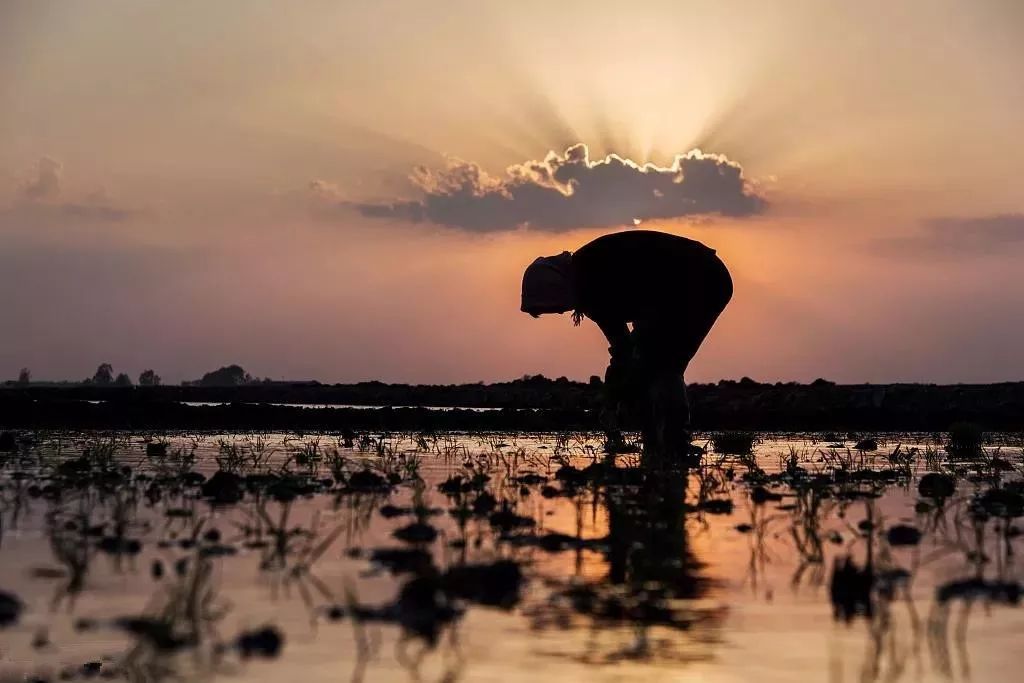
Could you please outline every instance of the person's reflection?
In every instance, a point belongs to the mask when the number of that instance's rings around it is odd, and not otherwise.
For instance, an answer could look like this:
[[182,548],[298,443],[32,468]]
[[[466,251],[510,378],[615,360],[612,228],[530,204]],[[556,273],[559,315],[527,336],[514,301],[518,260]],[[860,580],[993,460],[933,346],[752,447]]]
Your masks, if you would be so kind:
[[[697,621],[710,616],[682,606],[678,601],[699,598],[705,584],[695,572],[697,565],[689,547],[685,525],[686,471],[648,471],[636,485],[611,485],[604,491],[609,523],[608,550],[608,593],[603,610],[608,618],[630,621],[636,629],[637,638],[632,655],[640,657],[648,654],[647,628],[657,625],[687,630]],[[612,596],[621,596],[618,603]]]

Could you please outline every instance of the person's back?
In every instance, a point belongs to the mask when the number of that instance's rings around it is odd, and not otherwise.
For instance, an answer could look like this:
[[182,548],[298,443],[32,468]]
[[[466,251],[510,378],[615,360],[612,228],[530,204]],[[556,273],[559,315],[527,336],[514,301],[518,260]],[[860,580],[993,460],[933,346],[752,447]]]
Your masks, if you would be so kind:
[[[696,241],[665,233],[650,231],[630,231],[610,234],[593,240],[573,253],[572,257],[576,310],[595,321],[613,319],[631,322],[677,306],[682,289],[689,285],[687,271],[701,271],[715,254],[714,250]],[[682,296],[694,296],[692,290]]]

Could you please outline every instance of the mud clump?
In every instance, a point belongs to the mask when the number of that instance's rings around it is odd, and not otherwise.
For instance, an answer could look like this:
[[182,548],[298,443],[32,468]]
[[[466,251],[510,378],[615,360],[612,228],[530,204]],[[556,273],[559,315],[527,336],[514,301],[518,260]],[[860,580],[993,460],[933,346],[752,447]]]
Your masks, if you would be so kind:
[[727,455],[734,455],[741,456],[750,454],[757,443],[757,437],[754,433],[745,431],[719,432],[711,436],[711,444],[716,453]]
[[424,544],[431,543],[437,538],[438,534],[437,529],[430,525],[422,522],[414,522],[392,532],[392,536],[398,540],[412,544]]
[[979,456],[982,452],[985,435],[979,425],[971,422],[959,422],[950,427],[945,449],[953,458],[971,458]]
[[489,564],[469,564],[453,567],[447,571],[443,578],[443,584],[447,592],[453,596],[479,604],[509,609],[518,603],[524,578],[518,563],[508,560],[502,560]]
[[157,650],[164,652],[173,652],[196,644],[193,638],[185,637],[175,633],[170,622],[147,617],[122,617],[114,621],[115,627],[144,641]]
[[912,526],[906,525],[897,525],[888,529],[887,534],[887,539],[890,545],[895,546],[911,546],[916,545],[921,541],[922,535],[921,531]]
[[206,498],[211,499],[215,504],[230,505],[238,502],[244,497],[243,480],[237,475],[219,469],[214,475],[201,486],[202,495]]
[[506,502],[500,510],[490,515],[489,520],[491,526],[504,532],[508,532],[516,529],[535,526],[536,522],[532,517],[522,516],[515,513]]
[[25,606],[18,597],[11,593],[0,590],[0,628],[4,628],[12,626],[17,623]]
[[976,505],[988,514],[996,517],[1013,518],[1024,516],[1024,495],[1016,491],[1000,488],[995,488],[987,491],[977,499]]
[[418,574],[426,572],[432,566],[432,559],[429,553],[421,549],[391,548],[379,548],[372,551],[369,559],[371,563],[379,565],[385,568],[394,575],[409,573]]
[[866,452],[874,452],[878,450],[878,444],[876,440],[872,438],[865,438],[860,440],[854,445],[854,449],[863,453]]
[[835,561],[830,586],[830,598],[832,603],[834,616],[837,620],[849,622],[858,616],[870,617],[873,612],[872,592],[874,585],[874,575],[870,566],[859,568],[850,557]]
[[361,470],[351,475],[348,482],[348,487],[355,491],[382,491],[389,488],[389,482],[382,476],[369,470]]
[[770,491],[762,486],[756,486],[751,491],[751,500],[756,505],[764,504],[770,501],[777,502],[781,501],[783,497],[778,493]]
[[955,481],[951,476],[940,473],[928,473],[921,478],[918,485],[918,491],[921,496],[934,499],[944,499],[952,496],[955,491]]
[[158,458],[166,457],[168,450],[168,442],[151,442],[146,444],[145,451],[147,457]]
[[244,659],[259,657],[269,659],[276,658],[282,650],[284,642],[284,637],[280,630],[273,626],[266,626],[250,631],[244,632],[238,636],[235,642],[235,647]]
[[17,442],[15,433],[10,431],[0,432],[0,452],[9,453],[17,451]]
[[734,509],[734,502],[730,499],[724,499],[714,498],[701,502],[697,507],[698,510],[714,515],[728,515],[733,513]]

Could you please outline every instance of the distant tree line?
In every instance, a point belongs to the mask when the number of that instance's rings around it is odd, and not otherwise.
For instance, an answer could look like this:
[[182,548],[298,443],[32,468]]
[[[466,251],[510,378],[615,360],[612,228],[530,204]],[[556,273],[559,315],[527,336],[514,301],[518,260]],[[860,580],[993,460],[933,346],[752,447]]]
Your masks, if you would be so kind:
[[[271,385],[289,385],[306,388],[321,387],[318,391],[325,391],[332,385],[322,385],[318,382],[275,382],[267,378],[261,379],[253,376],[238,364],[231,364],[206,373],[200,379],[181,381],[181,387],[229,388],[236,387],[267,387]],[[450,387],[450,391],[463,395],[476,389],[482,390],[486,387],[506,387],[514,395],[543,393],[551,390],[558,391],[570,386],[581,389],[586,385],[570,380],[564,376],[553,379],[540,375],[523,375],[520,379],[509,382],[502,382],[486,385],[482,382]],[[108,387],[133,387],[132,379],[124,372],[115,374],[111,363],[101,363],[92,376],[79,382],[33,382],[31,370],[27,368],[20,369],[16,382],[5,382],[8,386],[12,385],[26,387],[33,384],[42,385],[60,385]],[[378,382],[365,382],[355,386],[361,387],[357,393],[363,396],[377,393],[373,387],[387,387],[382,396],[373,396],[375,402],[386,403],[394,398],[393,391],[415,395],[422,389],[428,389],[431,394],[436,394],[441,387],[412,387],[404,385],[389,385]],[[143,387],[163,386],[162,378],[152,369],[146,369],[138,376],[137,385]],[[732,386],[745,387],[771,386],[743,376],[740,380],[720,380],[717,386],[726,387]],[[808,385],[817,388],[835,387],[834,382],[819,378]],[[603,382],[600,376],[593,375],[586,384],[593,388],[600,388]],[[801,386],[796,382],[776,382],[774,386]],[[354,400],[358,397],[346,395],[342,400]],[[335,387],[349,386],[336,383]]]
[[[270,382],[269,379],[260,379],[253,376],[238,364],[231,364],[206,373],[200,379],[181,382],[182,386],[217,387],[234,387],[252,384]],[[104,362],[99,365],[93,375],[78,382],[36,382],[36,384],[54,384],[108,387],[129,387],[134,385],[129,375],[123,372],[116,374],[111,363]],[[152,387],[163,385],[162,378],[152,369],[146,369],[138,375],[137,386]],[[26,387],[33,384],[31,369],[26,367],[20,370],[16,381],[6,384]]]
[[183,382],[183,386],[226,387],[241,386],[259,381],[243,369],[240,365],[232,364],[204,374],[200,379],[189,382]]
[[[113,367],[110,363],[101,363],[91,378],[84,379],[81,384],[107,387],[111,386],[120,387],[129,387],[134,385],[128,373],[121,372],[115,375]],[[148,369],[139,374],[138,386],[160,386],[161,378],[152,369]]]

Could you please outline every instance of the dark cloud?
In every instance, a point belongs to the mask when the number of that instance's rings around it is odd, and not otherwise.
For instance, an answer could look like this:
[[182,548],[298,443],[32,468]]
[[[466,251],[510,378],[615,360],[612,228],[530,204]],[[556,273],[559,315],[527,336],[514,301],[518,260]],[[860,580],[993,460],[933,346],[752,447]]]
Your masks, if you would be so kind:
[[38,161],[35,178],[22,185],[22,193],[26,198],[34,200],[48,200],[56,198],[60,194],[61,182],[62,164],[48,157],[43,157]]
[[746,217],[764,211],[766,202],[745,179],[740,165],[722,156],[695,151],[676,156],[670,166],[642,165],[615,155],[592,161],[584,143],[569,147],[562,156],[551,151],[545,159],[508,167],[506,178],[491,177],[476,164],[454,159],[441,171],[418,166],[411,178],[424,195],[419,200],[390,203],[356,203],[350,205],[367,217],[429,222],[474,231],[499,231],[525,226],[553,232],[578,228],[616,226],[640,221],[712,214]]
[[914,236],[889,239],[882,243],[885,250],[912,255],[978,255],[1003,253],[1008,249],[1024,247],[1024,213],[1012,213],[974,217],[940,217],[924,221],[924,232]]

